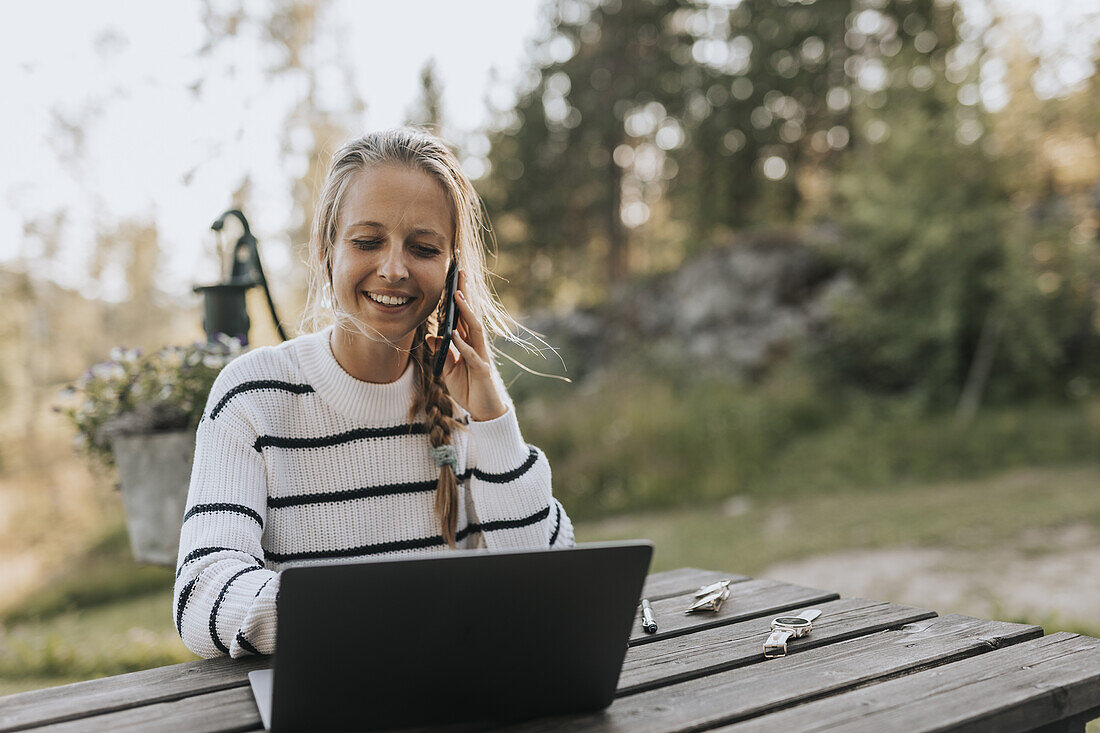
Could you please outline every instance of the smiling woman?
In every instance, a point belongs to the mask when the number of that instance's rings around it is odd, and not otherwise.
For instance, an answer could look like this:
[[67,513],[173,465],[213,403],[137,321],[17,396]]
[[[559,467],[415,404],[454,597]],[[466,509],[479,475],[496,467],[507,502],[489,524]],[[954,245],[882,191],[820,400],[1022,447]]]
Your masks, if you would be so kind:
[[[574,545],[572,523],[551,491],[550,469],[543,452],[523,441],[513,406],[492,358],[488,334],[510,337],[513,322],[487,286],[481,202],[451,151],[436,137],[408,128],[365,136],[349,143],[335,153],[319,202],[310,240],[312,332],[277,346],[255,349],[225,367],[213,387],[199,428],[188,501],[182,526],[173,618],[186,645],[201,656],[274,652],[279,571],[290,566],[342,562],[369,557],[479,548],[490,550],[554,548]],[[431,369],[441,311],[451,307],[444,293],[451,266],[458,267],[457,314],[450,352],[439,379]]]
[[[337,237],[327,255],[327,266],[341,330],[332,347],[337,359],[351,375],[368,382],[392,382],[402,374],[416,328],[430,318],[438,306],[451,260],[454,240],[451,208],[443,186],[426,172],[398,165],[383,165],[359,171],[350,178],[337,226]],[[327,253],[320,249],[315,254],[323,259]]]

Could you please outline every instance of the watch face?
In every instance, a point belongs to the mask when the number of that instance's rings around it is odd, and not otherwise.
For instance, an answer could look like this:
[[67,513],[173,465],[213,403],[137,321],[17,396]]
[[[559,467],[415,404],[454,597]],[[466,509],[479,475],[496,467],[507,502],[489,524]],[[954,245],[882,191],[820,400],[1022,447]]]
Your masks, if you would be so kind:
[[803,618],[794,616],[790,617],[777,617],[772,623],[793,627],[798,627],[809,626],[811,623]]

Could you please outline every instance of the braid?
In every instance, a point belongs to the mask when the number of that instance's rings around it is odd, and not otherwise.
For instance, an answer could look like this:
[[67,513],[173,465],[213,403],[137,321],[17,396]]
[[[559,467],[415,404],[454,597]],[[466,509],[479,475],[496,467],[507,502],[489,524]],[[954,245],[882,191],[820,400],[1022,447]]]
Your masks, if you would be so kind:
[[[461,425],[453,417],[453,403],[442,380],[435,380],[431,372],[428,348],[426,343],[427,325],[423,323],[416,331],[412,353],[418,372],[418,385],[410,412],[410,423],[422,408],[426,414],[429,439],[433,448],[449,445],[453,431]],[[457,529],[458,501],[457,480],[452,464],[441,464],[435,499],[435,513],[440,522],[442,535],[447,545],[454,549]]]

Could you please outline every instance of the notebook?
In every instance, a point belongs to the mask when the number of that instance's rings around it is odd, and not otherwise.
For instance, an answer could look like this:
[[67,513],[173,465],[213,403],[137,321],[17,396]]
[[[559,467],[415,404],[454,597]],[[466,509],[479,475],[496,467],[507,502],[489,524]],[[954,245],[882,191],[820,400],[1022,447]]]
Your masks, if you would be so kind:
[[581,544],[568,549],[498,552],[474,550],[328,566],[284,569],[278,598],[277,647],[273,668],[248,675],[266,729],[272,730],[345,729],[368,730],[471,721],[517,721],[541,716],[601,710],[612,702],[653,547],[647,540]]

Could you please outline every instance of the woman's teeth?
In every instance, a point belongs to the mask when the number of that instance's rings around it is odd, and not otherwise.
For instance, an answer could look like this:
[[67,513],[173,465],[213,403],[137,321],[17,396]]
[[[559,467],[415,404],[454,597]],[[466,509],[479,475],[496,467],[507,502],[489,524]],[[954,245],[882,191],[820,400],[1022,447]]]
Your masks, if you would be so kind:
[[384,305],[393,306],[397,306],[402,305],[408,302],[413,298],[409,297],[397,297],[385,295],[378,295],[373,293],[367,292],[367,296],[373,300]]

